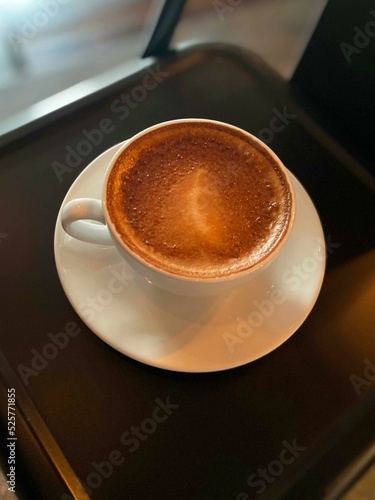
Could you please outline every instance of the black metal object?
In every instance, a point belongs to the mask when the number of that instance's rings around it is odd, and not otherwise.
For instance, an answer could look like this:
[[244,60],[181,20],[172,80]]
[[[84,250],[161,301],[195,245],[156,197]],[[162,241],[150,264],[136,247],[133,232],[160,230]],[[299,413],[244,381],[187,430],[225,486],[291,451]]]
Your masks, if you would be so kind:
[[143,57],[156,56],[156,57],[165,55],[168,51],[170,42],[183,10],[186,0],[165,0],[151,37],[145,50]]

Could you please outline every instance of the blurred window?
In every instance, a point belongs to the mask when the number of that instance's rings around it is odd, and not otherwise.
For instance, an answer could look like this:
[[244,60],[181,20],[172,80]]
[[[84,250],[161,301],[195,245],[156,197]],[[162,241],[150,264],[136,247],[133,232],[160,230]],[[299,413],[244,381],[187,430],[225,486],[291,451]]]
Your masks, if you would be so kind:
[[[0,0],[0,119],[8,118],[51,96],[132,60],[140,60],[163,0]],[[171,44],[176,45],[204,42],[227,42],[250,49],[262,57],[285,78],[290,77],[324,7],[328,0],[235,0],[188,0]]]
[[161,3],[149,0],[0,0],[0,117],[4,118],[18,112],[35,103],[89,78],[104,72],[133,58],[139,58],[147,41],[145,31],[148,24],[151,7]]
[[188,0],[185,7],[184,14],[176,30],[173,43],[210,42],[226,42],[249,49],[261,57],[283,77],[287,79],[291,77],[298,62],[326,5],[329,0]]

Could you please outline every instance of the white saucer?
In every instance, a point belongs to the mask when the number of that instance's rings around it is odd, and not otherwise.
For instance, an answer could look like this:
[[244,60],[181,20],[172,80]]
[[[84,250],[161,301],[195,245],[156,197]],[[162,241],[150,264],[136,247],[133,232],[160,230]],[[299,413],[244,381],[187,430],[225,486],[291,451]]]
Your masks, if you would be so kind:
[[[292,234],[276,260],[245,286],[215,297],[193,298],[180,296],[161,291],[137,276],[124,262],[114,247],[102,246],[78,241],[67,235],[62,228],[59,213],[56,224],[54,244],[56,266],[64,290],[74,309],[90,329],[105,342],[125,355],[152,366],[181,372],[207,372],[225,370],[251,362],[274,350],[289,338],[307,318],[319,294],[325,270],[325,248],[323,232],[318,215],[308,195],[297,179],[292,176],[297,198],[297,213]],[[65,197],[63,205],[74,198],[85,197],[100,198],[103,176],[109,161],[121,145],[117,145],[108,150],[92,162],[78,177]]]

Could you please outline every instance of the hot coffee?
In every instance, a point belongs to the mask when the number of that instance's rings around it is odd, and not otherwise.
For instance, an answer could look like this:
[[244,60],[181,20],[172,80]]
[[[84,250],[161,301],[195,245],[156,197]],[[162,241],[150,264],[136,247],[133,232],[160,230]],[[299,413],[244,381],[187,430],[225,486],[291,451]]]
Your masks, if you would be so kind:
[[291,195],[289,185],[285,175],[272,155],[256,141],[238,129],[227,127],[218,123],[198,121],[168,124],[153,130],[133,140],[116,161],[108,179],[106,200],[109,216],[124,243],[136,254],[150,264],[175,275],[196,278],[212,278],[232,275],[248,269],[262,261],[275,249],[283,238],[291,221]]

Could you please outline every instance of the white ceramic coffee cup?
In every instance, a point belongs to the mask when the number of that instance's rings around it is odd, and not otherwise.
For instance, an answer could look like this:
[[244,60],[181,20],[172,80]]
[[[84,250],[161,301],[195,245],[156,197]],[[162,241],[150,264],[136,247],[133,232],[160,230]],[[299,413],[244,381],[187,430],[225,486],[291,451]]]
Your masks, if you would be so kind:
[[[105,245],[114,245],[124,260],[138,273],[150,283],[168,291],[184,295],[194,296],[216,294],[243,284],[267,266],[278,254],[288,239],[292,230],[295,216],[295,194],[289,173],[281,161],[270,148],[257,138],[249,133],[231,125],[211,120],[201,119],[180,119],[161,123],[148,128],[123,143],[108,165],[103,182],[102,196],[101,200],[97,199],[83,198],[72,200],[63,207],[61,214],[61,220],[64,230],[71,236],[79,240],[94,244]],[[255,142],[275,160],[287,180],[290,192],[291,210],[291,215],[288,227],[283,237],[274,250],[260,262],[245,270],[230,275],[211,278],[198,278],[188,277],[172,273],[149,263],[126,245],[117,231],[114,224],[111,220],[107,208],[107,185],[110,173],[117,160],[126,150],[131,143],[149,132],[172,123],[177,123],[204,122],[216,123],[223,127],[241,132]]]

